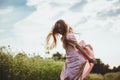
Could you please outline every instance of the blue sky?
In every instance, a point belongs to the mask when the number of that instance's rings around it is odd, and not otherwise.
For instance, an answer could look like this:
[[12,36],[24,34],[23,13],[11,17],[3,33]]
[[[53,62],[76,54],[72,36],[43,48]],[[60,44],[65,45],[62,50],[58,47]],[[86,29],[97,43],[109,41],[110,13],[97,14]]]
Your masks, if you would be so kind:
[[36,10],[35,7],[30,7],[26,5],[27,1],[25,0],[19,0],[21,1],[15,0],[0,0],[0,38],[5,39],[9,37],[15,37],[15,34],[12,32],[11,32],[14,27],[14,24],[23,19],[29,15],[34,11]]
[[[22,50],[32,54],[34,52],[44,57],[48,56],[52,56],[48,54],[45,54],[44,44],[45,42],[45,38],[47,34],[57,19],[63,19],[76,31],[74,32],[78,32],[82,35],[78,36],[77,37],[78,40],[84,39],[86,43],[89,43],[93,45],[94,49],[94,53],[96,58],[100,58],[103,62],[110,65],[111,67],[120,65],[120,58],[119,60],[120,52],[120,48],[119,50],[120,44],[120,0],[60,0],[62,1],[56,0],[0,0],[0,46],[4,46],[10,45],[13,50],[16,51],[20,51]],[[64,54],[65,54],[65,52],[61,46],[61,42],[60,45],[58,45],[56,49],[52,50],[51,53],[58,51]]]

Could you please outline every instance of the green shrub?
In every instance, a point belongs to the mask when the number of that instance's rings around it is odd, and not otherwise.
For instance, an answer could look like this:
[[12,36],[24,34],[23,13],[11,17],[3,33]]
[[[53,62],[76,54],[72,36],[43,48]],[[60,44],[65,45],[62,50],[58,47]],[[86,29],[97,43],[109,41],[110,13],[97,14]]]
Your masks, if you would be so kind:
[[120,72],[115,72],[117,73],[113,72],[115,73],[106,73],[104,76],[104,80],[120,80]]
[[3,80],[8,80],[11,75],[12,66],[13,62],[13,56],[7,52],[3,52],[0,48],[0,79]]
[[11,55],[4,53],[1,54],[0,52],[0,80],[59,80],[60,73],[63,65],[63,62],[61,61],[56,61],[52,59],[41,59],[41,57],[32,57],[30,58],[24,55],[20,54],[19,54],[14,57],[11,56]]
[[94,73],[90,74],[83,80],[103,80],[103,76],[100,74],[94,74],[96,73],[92,74]]

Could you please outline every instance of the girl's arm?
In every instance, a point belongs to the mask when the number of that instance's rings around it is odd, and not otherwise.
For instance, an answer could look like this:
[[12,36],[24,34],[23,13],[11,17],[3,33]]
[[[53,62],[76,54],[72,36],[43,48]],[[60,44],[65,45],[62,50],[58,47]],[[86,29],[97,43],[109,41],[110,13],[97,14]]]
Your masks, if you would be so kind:
[[88,62],[96,63],[96,60],[89,57],[85,51],[83,49],[78,43],[75,38],[75,36],[71,36],[73,37],[69,37],[71,38],[66,40],[70,43],[68,44],[72,44],[70,45],[75,46],[78,50],[82,52],[82,54],[90,61]]
[[79,51],[81,51],[84,56],[89,60],[90,60],[90,58],[87,54],[82,48],[81,46],[77,44],[76,47]]
[[76,44],[76,48],[81,51],[84,56],[90,61],[88,62],[91,62],[95,64],[96,64],[96,60],[89,57],[85,51],[84,51],[80,45]]

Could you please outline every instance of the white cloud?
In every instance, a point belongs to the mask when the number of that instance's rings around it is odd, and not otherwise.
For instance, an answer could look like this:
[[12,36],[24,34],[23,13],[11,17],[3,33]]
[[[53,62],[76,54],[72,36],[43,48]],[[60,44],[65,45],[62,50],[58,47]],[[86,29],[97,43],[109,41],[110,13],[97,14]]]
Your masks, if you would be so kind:
[[115,33],[120,33],[120,24],[116,24],[115,27],[113,27],[109,30]]
[[95,0],[90,2],[85,6],[85,7],[83,11],[84,14],[87,15],[94,17],[96,17],[96,13],[100,12],[104,10],[106,10],[110,8],[112,6],[113,2],[109,2],[105,0]]
[[42,1],[43,0],[27,0],[27,3],[25,3],[29,6],[31,6],[36,5]]
[[80,0],[70,0],[72,1],[66,0],[60,0],[62,1],[55,0],[51,0],[51,1],[62,4],[66,3],[70,3],[73,4],[79,1],[82,1]]
[[2,33],[6,31],[4,29],[0,29],[0,33]]
[[13,12],[14,8],[9,6],[10,7],[8,7],[5,9],[0,9],[0,15],[5,15]]
[[31,5],[29,6],[36,5],[42,5],[47,3],[52,2],[59,4],[73,4],[78,2],[79,1],[81,0],[70,0],[72,1],[66,0],[60,0],[62,1],[54,0],[27,0],[27,5]]

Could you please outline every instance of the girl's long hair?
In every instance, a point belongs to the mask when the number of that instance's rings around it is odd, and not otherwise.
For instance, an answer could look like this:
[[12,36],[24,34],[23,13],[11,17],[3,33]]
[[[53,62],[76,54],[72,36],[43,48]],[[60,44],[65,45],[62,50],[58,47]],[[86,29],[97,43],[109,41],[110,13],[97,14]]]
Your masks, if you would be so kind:
[[[73,41],[67,40],[66,36],[68,32],[69,33],[73,33],[73,32],[72,28],[67,25],[63,20],[58,20],[53,27],[50,33],[47,35],[46,40],[46,49],[50,49],[49,50],[54,48],[57,44],[57,40],[60,33],[59,34],[58,28],[59,26],[62,30],[62,34],[60,35],[62,35],[62,39],[61,39],[63,43],[63,47],[66,48],[67,48],[68,44],[69,45],[73,46],[72,45],[68,43],[72,42],[73,44]],[[52,42],[50,42],[51,38],[53,39]],[[51,44],[50,45],[50,43],[51,43]]]
[[[57,40],[58,34],[54,34],[50,32],[47,37],[46,40],[46,48],[49,49],[53,49],[57,44]],[[52,36],[53,38],[53,39],[50,45],[50,41]]]

